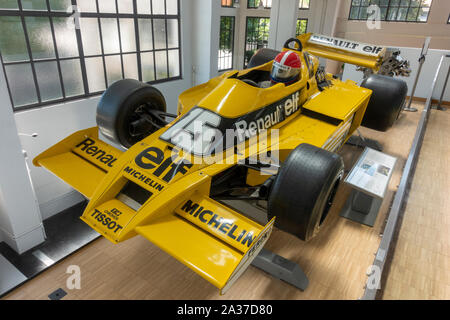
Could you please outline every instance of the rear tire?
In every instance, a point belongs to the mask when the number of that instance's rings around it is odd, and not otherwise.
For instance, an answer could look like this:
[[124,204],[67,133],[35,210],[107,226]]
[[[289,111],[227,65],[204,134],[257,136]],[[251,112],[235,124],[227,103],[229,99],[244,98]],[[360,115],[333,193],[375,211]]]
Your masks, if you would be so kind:
[[292,151],[281,167],[271,189],[268,202],[268,214],[269,220],[276,215],[275,225],[280,229],[292,234],[305,241],[309,240],[317,234],[328,213],[340,182],[344,173],[344,167],[342,159],[339,155],[308,144],[301,144]]
[[267,48],[261,48],[250,58],[249,62],[246,67],[247,69],[259,66],[273,60],[280,52],[280,51],[275,50]]
[[405,81],[382,75],[373,74],[363,80],[361,87],[371,89],[373,92],[368,105],[363,119],[361,125],[379,131],[386,131],[392,126],[399,115],[401,111],[406,98],[407,90],[407,85]]
[[[151,109],[166,112],[166,102],[161,92],[150,85],[131,79],[124,79],[116,82],[109,87],[103,94],[97,108],[97,115],[96,120],[101,133],[112,141],[128,148],[149,135],[159,129],[144,119],[150,117],[145,111]],[[156,122],[159,119],[151,119]]]

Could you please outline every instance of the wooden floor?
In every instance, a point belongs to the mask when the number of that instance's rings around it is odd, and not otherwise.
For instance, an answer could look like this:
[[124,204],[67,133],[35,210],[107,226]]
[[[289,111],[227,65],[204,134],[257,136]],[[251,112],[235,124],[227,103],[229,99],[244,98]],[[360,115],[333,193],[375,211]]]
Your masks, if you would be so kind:
[[445,112],[432,110],[413,181],[404,213],[401,219],[401,225],[399,229],[394,252],[383,294],[383,299],[450,299],[450,143],[450,111]]
[[[298,263],[306,273],[310,281],[308,289],[302,292],[279,280],[275,279],[254,267],[250,267],[228,292],[225,296],[220,296],[217,289],[184,266],[141,237],[136,237],[118,245],[113,245],[102,237],[9,294],[5,299],[47,299],[48,294],[61,287],[69,293],[64,299],[358,299],[363,295],[367,269],[372,263],[379,244],[387,213],[394,193],[399,183],[403,166],[406,160],[420,115],[420,111],[415,113],[402,113],[395,127],[385,134],[361,127],[363,135],[380,141],[386,153],[398,157],[396,168],[375,226],[370,228],[340,217],[339,212],[351,191],[347,186],[341,185],[334,205],[319,235],[307,244],[279,230],[274,231],[266,246],[270,250]],[[447,269],[441,268],[439,272],[448,271],[448,255],[443,259],[443,254],[425,255],[439,236],[437,230],[447,236],[435,250],[449,252],[448,241],[449,215],[441,208],[448,208],[448,199],[440,200],[437,195],[448,194],[448,184],[433,185],[433,176],[441,174],[438,170],[426,178],[426,189],[435,192],[436,196],[411,195],[410,203],[420,215],[420,220],[410,223],[402,237],[408,240],[398,244],[401,251],[423,255],[424,259],[441,259]],[[442,158],[434,158],[444,151],[449,152],[443,138],[438,145],[425,142],[424,155],[418,169],[427,167],[426,162],[431,160],[431,165],[446,164]],[[66,270],[69,265],[78,265],[81,269],[81,290],[66,290]],[[423,231],[422,226],[428,229],[433,240],[428,247],[424,245],[422,251],[415,250],[407,241],[417,241],[413,235]],[[388,298],[400,297],[410,289],[411,282],[402,282],[394,286],[388,281]],[[361,151],[354,147],[345,146],[341,152],[349,169]],[[432,134],[441,130],[435,126],[448,126],[448,122],[433,118],[428,129]],[[441,227],[433,231],[426,219],[425,205],[432,206],[433,223]],[[400,276],[396,269],[409,263],[405,257],[394,260],[393,275]],[[448,299],[448,273],[445,288]],[[438,212],[448,215],[441,220]],[[435,265],[430,263],[425,266],[431,270]],[[436,298],[442,293],[432,291]],[[420,229],[412,231],[416,224]]]

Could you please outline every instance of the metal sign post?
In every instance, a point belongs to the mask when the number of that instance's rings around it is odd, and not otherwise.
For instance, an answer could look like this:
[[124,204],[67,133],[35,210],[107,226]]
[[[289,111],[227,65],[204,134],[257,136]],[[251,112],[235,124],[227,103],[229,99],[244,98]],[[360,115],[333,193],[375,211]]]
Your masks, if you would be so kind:
[[[447,72],[443,87],[438,104],[430,108],[442,111],[446,111],[447,109],[446,107],[442,107],[442,103],[444,94],[446,89],[449,77],[450,71],[450,67],[449,65]],[[448,53],[445,58],[449,58],[450,56]]]
[[425,57],[427,53],[430,41],[431,41],[431,37],[427,37],[425,40],[418,62],[419,62],[419,67],[417,72],[416,75],[413,87],[411,93],[410,99],[407,106],[402,110],[412,112],[417,112],[417,108],[411,108],[412,101],[414,97],[414,95],[418,81],[421,71],[423,64],[425,61]]

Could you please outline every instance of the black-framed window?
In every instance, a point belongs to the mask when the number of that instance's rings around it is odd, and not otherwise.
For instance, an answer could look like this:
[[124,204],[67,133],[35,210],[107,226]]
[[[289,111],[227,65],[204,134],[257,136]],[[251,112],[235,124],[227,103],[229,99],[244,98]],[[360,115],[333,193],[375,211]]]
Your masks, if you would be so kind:
[[299,18],[297,19],[296,30],[296,36],[298,36],[307,32],[308,19],[303,18]]
[[427,22],[432,0],[352,0],[349,15],[349,20],[366,20],[370,14],[368,9],[370,5],[377,5],[380,9],[380,20],[391,22],[412,22],[425,23]]
[[266,9],[268,9],[272,7],[272,0],[248,0],[247,4],[247,8],[254,9],[255,9],[259,8],[261,4]]
[[224,7],[232,7],[230,8],[234,7],[234,0],[221,0],[221,6]]
[[233,68],[234,39],[235,21],[235,16],[220,16],[220,34],[218,56],[218,70],[221,71],[229,70]]
[[245,68],[251,57],[258,49],[262,48],[267,47],[268,43],[269,32],[270,24],[270,18],[264,17],[247,17],[246,24],[246,30],[244,56],[244,66]]
[[132,78],[151,83],[163,82],[181,78],[181,73],[179,0],[12,0],[0,0],[0,53],[14,111],[81,98],[102,93],[112,83],[123,78]]
[[310,7],[310,0],[299,0],[299,9],[306,10],[308,10]]

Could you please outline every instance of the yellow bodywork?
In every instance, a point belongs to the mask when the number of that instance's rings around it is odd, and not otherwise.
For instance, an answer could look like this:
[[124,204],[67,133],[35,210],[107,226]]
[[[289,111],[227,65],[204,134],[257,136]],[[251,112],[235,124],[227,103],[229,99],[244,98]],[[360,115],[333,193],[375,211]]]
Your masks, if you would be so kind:
[[[198,156],[190,154],[163,140],[159,137],[189,111],[195,107],[206,109],[229,119],[239,118],[285,100],[285,110],[292,110],[284,120],[274,124],[270,129],[279,129],[279,141],[269,140],[263,149],[253,150],[248,141],[242,142],[240,146],[248,154],[259,153],[270,150],[279,152],[281,162],[301,143],[307,143],[333,151],[338,150],[359,126],[371,95],[371,91],[360,87],[351,81],[342,82],[327,74],[327,79],[331,85],[320,91],[314,78],[318,65],[318,59],[313,57],[313,64],[309,70],[303,54],[299,54],[302,62],[301,79],[292,85],[277,84],[267,89],[253,87],[238,79],[252,70],[271,71],[272,61],[252,69],[228,72],[205,83],[185,91],[179,97],[178,118],[174,121],[125,151],[119,150],[100,140],[97,127],[86,129],[73,134],[42,153],[33,160],[34,165],[44,167],[68,183],[90,200],[81,219],[113,243],[121,242],[137,235],[141,235],[177,259],[224,292],[248,266],[270,236],[275,217],[264,226],[210,197],[211,184],[214,177],[244,159],[239,153],[223,154],[229,161],[222,164],[198,161]],[[142,203],[130,202],[124,191],[129,185],[140,188],[149,197]],[[257,170],[248,170],[247,182],[251,185],[261,184],[269,176],[261,176]],[[305,49],[313,53],[320,49],[307,45],[307,40],[302,38]],[[327,55],[338,55],[335,51]]]
[[298,38],[302,43],[303,49],[313,55],[329,59],[347,63],[372,69],[375,72],[379,70],[384,55],[385,55],[387,48],[374,45],[361,43],[339,38],[319,35],[308,33],[299,36]]

